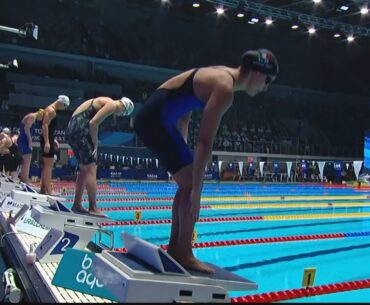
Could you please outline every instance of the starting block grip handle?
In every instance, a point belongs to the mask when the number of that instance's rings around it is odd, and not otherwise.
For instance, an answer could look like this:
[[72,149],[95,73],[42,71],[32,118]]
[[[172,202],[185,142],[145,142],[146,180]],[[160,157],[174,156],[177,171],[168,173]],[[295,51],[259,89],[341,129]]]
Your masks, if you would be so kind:
[[169,255],[163,250],[157,246],[123,231],[121,234],[121,237],[128,253],[139,258],[162,273],[167,274],[176,274],[181,275],[190,276],[189,272],[185,269],[176,261]]

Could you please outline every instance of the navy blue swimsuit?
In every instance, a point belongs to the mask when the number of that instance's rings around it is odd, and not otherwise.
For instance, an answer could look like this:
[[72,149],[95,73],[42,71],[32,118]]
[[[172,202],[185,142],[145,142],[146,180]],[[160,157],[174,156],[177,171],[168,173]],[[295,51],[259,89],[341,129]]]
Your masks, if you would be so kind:
[[193,162],[193,156],[192,152],[186,143],[177,127],[177,121],[187,113],[196,109],[203,109],[206,104],[196,97],[193,88],[193,82],[194,76],[198,69],[196,69],[188,76],[183,85],[175,89],[168,89],[160,88],[155,91],[144,104],[135,117],[134,129],[137,135],[149,149],[153,151],[171,174],[178,172],[179,170]]
[[135,120],[134,129],[137,135],[149,149],[153,151],[171,174],[174,174],[189,164],[193,163],[193,154],[177,127],[177,121],[187,113],[197,109],[203,109],[206,104],[195,96],[193,85],[193,80],[198,69],[196,69],[188,76],[183,85],[175,89],[167,89],[161,88],[156,90],[143,105],[136,115]]
[[[29,140],[24,128],[25,128],[25,124],[21,122],[20,125],[19,130],[20,128],[20,133],[17,140],[18,148],[22,155],[31,154],[32,152],[32,151],[29,147]],[[35,123],[31,125],[30,131],[30,133],[31,137],[34,133],[35,131]]]

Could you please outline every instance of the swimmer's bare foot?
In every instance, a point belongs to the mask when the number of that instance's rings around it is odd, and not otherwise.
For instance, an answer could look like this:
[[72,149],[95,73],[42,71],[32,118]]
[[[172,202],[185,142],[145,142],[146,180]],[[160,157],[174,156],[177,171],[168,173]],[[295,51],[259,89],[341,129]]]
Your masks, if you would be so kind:
[[211,274],[215,273],[215,270],[200,261],[193,256],[189,258],[183,259],[185,258],[181,258],[175,257],[171,255],[176,261],[186,269],[189,269],[197,271],[206,273]]
[[62,193],[49,192],[40,189],[39,195],[40,194],[51,196],[60,196],[61,194]]
[[61,193],[55,192],[53,191],[48,195],[53,196],[61,196]]
[[40,193],[41,190],[40,187],[34,184],[30,183],[26,183],[28,186],[32,187],[32,188]]
[[89,210],[89,212],[90,216],[98,217],[102,217],[107,218],[109,217],[105,214],[99,209],[92,209],[94,210]]
[[76,213],[89,214],[89,211],[82,206],[72,206],[71,210]]

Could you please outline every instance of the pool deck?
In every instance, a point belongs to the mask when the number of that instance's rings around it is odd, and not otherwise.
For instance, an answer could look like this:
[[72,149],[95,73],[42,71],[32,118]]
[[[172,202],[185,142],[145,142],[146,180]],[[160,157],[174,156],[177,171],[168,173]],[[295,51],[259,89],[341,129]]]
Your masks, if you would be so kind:
[[2,248],[5,256],[9,263],[16,271],[22,288],[22,292],[26,295],[26,299],[30,302],[39,303],[113,303],[112,301],[98,297],[59,287],[52,285],[51,282],[59,263],[40,263],[36,261],[35,264],[27,264],[25,258],[27,252],[30,246],[35,243],[39,243],[41,239],[33,236],[26,233],[18,232],[20,234],[13,234],[17,233],[16,228],[12,225],[7,224],[8,213],[0,213],[0,223],[3,234],[8,233],[2,240]]
[[[0,212],[0,228],[3,235],[1,239],[2,252],[9,266],[10,265],[16,270],[19,287],[25,295],[23,301],[39,303],[115,303],[110,300],[55,286],[51,284],[53,278],[58,267],[58,263],[41,263],[37,261],[33,264],[27,264],[25,258],[27,252],[32,244],[39,243],[41,239],[29,234],[21,232],[17,232],[15,226],[7,224],[8,214]],[[361,190],[366,192],[365,194],[361,193],[348,195],[338,194],[298,196],[300,195],[267,196],[267,194],[256,196],[252,196],[245,194],[242,196],[224,196],[220,198],[210,197],[206,196],[202,198],[205,203],[212,202],[211,209],[267,209],[276,208],[280,209],[296,207],[303,207],[318,208],[326,207],[330,204],[331,207],[370,207],[370,188]],[[265,220],[281,220],[315,218],[336,218],[359,217],[370,217],[370,213],[347,213],[343,214],[326,214],[320,215],[316,214],[308,215],[298,215],[265,216]],[[165,198],[161,200],[154,200],[150,198],[144,198],[148,201],[172,201],[172,199]],[[135,198],[131,199],[121,200],[121,204],[125,201],[140,201]],[[340,202],[344,200],[351,200],[351,202]],[[87,252],[92,250],[86,247]],[[326,200],[330,203],[322,203]],[[244,200],[244,204],[239,203]],[[135,211],[138,207],[134,206]]]

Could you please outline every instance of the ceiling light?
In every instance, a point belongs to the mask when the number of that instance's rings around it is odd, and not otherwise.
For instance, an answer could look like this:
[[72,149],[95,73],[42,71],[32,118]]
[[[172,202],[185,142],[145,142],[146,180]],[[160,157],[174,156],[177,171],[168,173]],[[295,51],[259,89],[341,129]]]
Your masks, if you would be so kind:
[[268,19],[267,17],[265,21],[266,25],[270,25],[274,22],[273,21],[271,17],[268,17]]
[[222,15],[225,11],[223,7],[221,6],[216,9],[216,13],[219,15]]
[[361,14],[364,15],[368,13],[369,11],[370,10],[366,7],[362,7],[360,11]]

